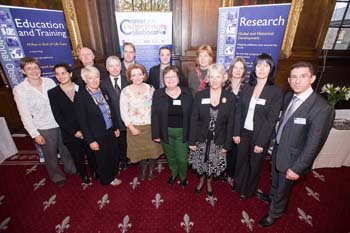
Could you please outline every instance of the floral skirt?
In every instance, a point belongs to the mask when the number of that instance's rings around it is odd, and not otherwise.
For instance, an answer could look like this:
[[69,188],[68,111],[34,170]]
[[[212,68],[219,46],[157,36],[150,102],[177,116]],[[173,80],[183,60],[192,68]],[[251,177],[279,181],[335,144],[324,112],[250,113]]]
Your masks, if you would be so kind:
[[196,170],[198,174],[203,175],[218,177],[221,173],[225,171],[226,167],[226,154],[222,152],[223,146],[221,145],[215,145],[213,140],[211,140],[208,145],[207,142],[208,141],[200,143],[196,143],[196,150],[191,152],[188,160],[192,167],[192,168]]

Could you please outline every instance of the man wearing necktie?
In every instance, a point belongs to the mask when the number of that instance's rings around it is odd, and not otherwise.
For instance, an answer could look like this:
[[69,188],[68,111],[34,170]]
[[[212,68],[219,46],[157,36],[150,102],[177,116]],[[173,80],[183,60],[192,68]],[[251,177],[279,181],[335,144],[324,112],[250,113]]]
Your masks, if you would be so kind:
[[312,90],[312,84],[316,78],[312,65],[307,62],[298,62],[291,66],[288,82],[294,93],[288,93],[285,98],[285,107],[280,124],[278,128],[272,158],[272,184],[269,196],[267,198],[263,193],[258,193],[258,197],[271,202],[268,212],[265,217],[259,221],[259,226],[266,227],[273,225],[277,219],[283,215],[287,210],[289,199],[294,183],[303,175],[309,172],[315,159],[327,138],[333,123],[335,113],[334,108],[329,105],[325,99]]
[[126,77],[121,74],[122,67],[120,59],[116,56],[109,56],[106,61],[106,68],[109,74],[109,77],[104,79],[101,78],[101,87],[105,88],[111,97],[111,102],[115,104],[117,112],[116,115],[118,118],[120,129],[120,135],[117,139],[119,151],[118,157],[120,162],[120,166],[122,169],[126,169],[128,163],[126,153],[127,149],[126,134],[126,128],[120,116],[120,112],[119,101],[121,91],[126,85],[127,87],[127,82]]

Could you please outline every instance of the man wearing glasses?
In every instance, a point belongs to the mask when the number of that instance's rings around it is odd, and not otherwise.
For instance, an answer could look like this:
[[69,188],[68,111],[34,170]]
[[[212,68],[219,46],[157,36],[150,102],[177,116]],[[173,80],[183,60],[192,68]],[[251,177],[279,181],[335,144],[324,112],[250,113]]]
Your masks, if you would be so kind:
[[298,62],[291,66],[288,82],[294,93],[288,93],[285,98],[285,108],[283,112],[277,132],[272,158],[272,184],[269,196],[258,192],[258,197],[265,201],[271,202],[268,212],[265,217],[260,220],[259,226],[266,227],[273,225],[277,219],[286,212],[293,185],[300,177],[310,171],[314,160],[318,154],[327,138],[333,123],[335,113],[334,108],[329,105],[325,99],[312,90],[312,84],[316,78],[312,65],[307,62]]

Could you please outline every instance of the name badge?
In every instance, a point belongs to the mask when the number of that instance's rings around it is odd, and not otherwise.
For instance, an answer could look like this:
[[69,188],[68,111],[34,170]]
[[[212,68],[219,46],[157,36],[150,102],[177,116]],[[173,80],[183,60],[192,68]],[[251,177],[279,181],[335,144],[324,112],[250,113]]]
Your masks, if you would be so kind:
[[294,124],[297,124],[306,125],[306,119],[304,118],[296,118],[298,117],[294,118]]
[[201,100],[201,104],[210,104],[210,98],[204,98],[202,99]]
[[266,99],[264,99],[258,98],[256,102],[256,104],[261,105],[265,105],[266,101]]
[[181,106],[181,100],[173,100],[173,105],[176,105]]

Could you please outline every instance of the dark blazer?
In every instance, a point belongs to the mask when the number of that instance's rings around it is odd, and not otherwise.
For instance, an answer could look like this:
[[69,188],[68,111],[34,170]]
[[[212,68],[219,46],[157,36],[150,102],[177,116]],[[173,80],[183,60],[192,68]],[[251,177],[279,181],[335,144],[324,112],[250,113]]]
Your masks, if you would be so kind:
[[56,121],[61,128],[62,138],[64,143],[66,143],[81,140],[74,136],[76,132],[80,130],[80,126],[79,125],[76,117],[74,113],[75,111],[73,102],[69,98],[64,92],[59,85],[54,88],[48,91],[48,95],[50,102],[51,108]]
[[[79,85],[85,86],[85,84],[83,80],[81,75],[81,71],[84,67],[81,66],[74,69],[72,73],[72,81]],[[106,68],[98,65],[96,64],[92,65],[97,68],[99,70],[100,74],[100,78],[102,79],[109,76],[108,75]]]
[[[285,173],[289,168],[299,175],[306,174],[311,168],[314,160],[320,151],[327,138],[334,121],[335,113],[334,108],[330,106],[324,98],[314,92],[299,106],[299,107],[290,117],[284,127],[280,140],[276,156],[276,166],[278,171]],[[292,93],[288,93],[285,98],[285,110],[286,110],[293,95]],[[301,122],[295,122],[297,118]]]
[[[97,139],[105,136],[107,132],[105,123],[102,112],[101,112],[99,107],[96,104],[91,96],[88,92],[85,87],[81,87],[78,92],[75,96],[74,100],[74,104],[75,110],[80,127],[84,136],[84,140],[89,144]],[[101,90],[104,96],[110,107],[112,117],[112,121],[113,129],[115,130],[119,129],[119,126],[117,118],[115,115],[115,105],[111,103],[111,97],[105,89],[101,86]]]
[[[235,103],[234,99],[233,94],[223,89],[221,94],[220,101],[218,116],[216,122],[215,132],[215,136],[214,141],[216,145],[223,145],[226,150],[231,149],[232,143],[232,133],[234,121]],[[204,142],[208,136],[210,116],[210,104],[202,104],[202,99],[210,98],[210,89],[208,88],[197,93],[195,97],[194,104],[191,117],[190,134],[189,139],[189,145],[194,145],[198,142]]]
[[[152,132],[152,139],[156,139],[159,138],[167,143],[168,143],[168,100],[169,102],[168,96],[165,91],[165,88],[162,88],[155,91],[153,95],[152,104],[151,124]],[[190,120],[193,103],[193,97],[190,89],[185,87],[181,87],[181,93],[180,97],[183,114],[183,141],[184,143],[188,141]]]
[[[271,138],[275,126],[278,120],[279,114],[281,109],[282,101],[282,93],[281,89],[273,85],[265,85],[261,93],[259,98],[265,101],[264,105],[256,104],[254,113],[253,122],[254,129],[253,132],[253,138],[252,138],[254,145],[262,147],[266,147]],[[237,109],[235,117],[234,136],[240,136],[241,132],[244,127],[244,123],[247,115],[250,102],[252,96],[254,91],[255,86],[249,84],[244,85],[240,94],[240,99],[237,105]]]
[[[118,95],[113,85],[112,84],[110,77],[109,76],[101,80],[101,87],[105,89],[111,98],[111,102],[114,106],[115,104],[115,114],[118,120],[120,130],[125,131],[126,129],[126,128],[122,120],[121,121],[120,108],[120,92],[119,95]],[[126,77],[122,75],[121,76],[121,82],[122,90],[127,84]],[[124,83],[124,87],[123,85]]]
[[[124,59],[125,58],[121,59],[121,63],[122,67],[121,74],[122,76],[127,77],[127,69],[124,63]],[[135,64],[138,64],[136,63],[138,62],[134,61]],[[123,86],[122,88],[124,88]]]
[[[159,89],[160,85],[160,64],[155,66],[154,66],[150,69],[149,76],[147,80],[147,83],[151,85],[156,89]],[[179,70],[179,86],[187,87],[188,85],[186,80],[180,68],[178,67],[177,67]]]

